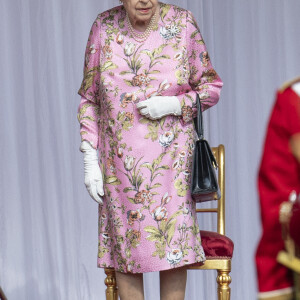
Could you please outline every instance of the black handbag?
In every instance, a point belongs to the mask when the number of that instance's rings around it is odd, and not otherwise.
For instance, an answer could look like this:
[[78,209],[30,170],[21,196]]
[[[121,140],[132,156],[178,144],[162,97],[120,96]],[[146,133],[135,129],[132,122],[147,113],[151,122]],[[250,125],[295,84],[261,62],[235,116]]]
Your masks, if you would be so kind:
[[195,143],[192,170],[191,187],[191,191],[192,197],[195,202],[202,202],[220,199],[220,195],[221,196],[217,178],[216,176],[217,164],[216,160],[213,154],[208,142],[204,139],[203,132],[203,125],[201,105],[198,93],[197,96],[197,109],[198,111],[197,116],[194,120],[195,130],[197,134],[197,139]]

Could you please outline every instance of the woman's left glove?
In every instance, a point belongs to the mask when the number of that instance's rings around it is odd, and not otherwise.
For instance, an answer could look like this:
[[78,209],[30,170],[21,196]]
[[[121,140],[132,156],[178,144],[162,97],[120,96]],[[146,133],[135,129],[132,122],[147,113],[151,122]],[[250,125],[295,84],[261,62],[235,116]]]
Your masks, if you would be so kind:
[[152,120],[159,119],[165,116],[170,115],[180,116],[182,114],[181,109],[181,105],[179,99],[175,96],[156,96],[149,98],[136,104],[136,106],[139,110],[140,114]]
[[89,142],[83,140],[80,147],[80,151],[84,153],[84,162],[85,184],[88,191],[90,195],[94,200],[100,204],[103,204],[102,196],[104,196],[103,182],[102,173],[98,163],[98,159],[97,150],[93,148]]

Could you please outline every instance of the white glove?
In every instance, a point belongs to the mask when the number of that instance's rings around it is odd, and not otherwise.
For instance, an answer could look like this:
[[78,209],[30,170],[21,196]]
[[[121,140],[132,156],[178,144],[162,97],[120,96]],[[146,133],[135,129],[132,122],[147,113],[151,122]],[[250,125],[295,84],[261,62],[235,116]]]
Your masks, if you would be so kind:
[[181,109],[181,105],[179,99],[175,96],[155,96],[150,98],[149,98],[136,104],[136,106],[139,110],[140,114],[141,114],[150,119],[155,120],[155,119],[159,119],[165,116],[170,115],[180,116],[182,114]]
[[94,200],[100,204],[103,204],[103,200],[101,196],[104,196],[103,179],[101,171],[98,163],[98,159],[97,150],[93,148],[89,142],[83,140],[80,147],[80,151],[84,153],[84,162],[85,184],[88,191],[90,195]]

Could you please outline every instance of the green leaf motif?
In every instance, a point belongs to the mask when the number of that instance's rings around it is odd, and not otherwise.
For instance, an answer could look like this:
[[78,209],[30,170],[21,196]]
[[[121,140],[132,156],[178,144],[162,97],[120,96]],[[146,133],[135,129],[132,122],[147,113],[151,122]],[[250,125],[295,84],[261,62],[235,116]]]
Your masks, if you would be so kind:
[[184,211],[180,210],[174,213],[174,214],[170,216],[168,223],[169,225],[169,221],[176,218],[184,213],[182,212]]
[[96,121],[95,120],[92,116],[85,116],[80,119],[84,120],[82,119],[87,119],[92,121]]
[[165,257],[166,253],[165,252],[166,244],[165,242],[163,243],[155,243],[155,246],[157,250],[154,252],[153,252],[152,256],[156,256],[158,255],[160,259],[163,259]]
[[131,187],[127,187],[123,189],[123,192],[126,193],[130,191],[134,191],[135,189]]
[[160,12],[161,16],[162,21],[163,20],[169,11],[171,7],[170,5],[164,5],[166,6],[162,6],[161,13]]
[[203,40],[196,40],[197,43],[201,45],[204,45],[205,44]]
[[126,248],[125,253],[127,258],[130,258],[131,256],[131,249],[130,248]]
[[149,131],[147,135],[144,137],[147,139],[151,138],[151,139],[153,142],[157,140],[158,138],[158,126],[155,122],[154,126],[153,124],[149,124],[148,127],[148,131]]
[[132,81],[128,80],[123,79],[125,80],[124,81],[128,86],[132,87],[133,86]]
[[92,72],[94,73],[90,73],[85,76],[84,82],[83,86],[84,84],[83,88],[85,92],[92,86],[96,72]]
[[175,219],[173,219],[167,226],[166,230],[167,234],[167,243],[169,246],[171,242],[175,232],[175,229],[177,220]]
[[148,168],[152,173],[153,171],[153,169],[151,165],[149,164],[151,163],[144,163],[140,165],[141,168],[144,167]]
[[142,50],[141,53],[148,55],[152,61],[153,57],[152,52],[149,50]]
[[136,204],[134,198],[128,197],[127,198],[132,204]]
[[182,72],[179,70],[178,69],[175,73],[175,77],[176,75],[178,85],[180,85],[184,84],[183,75],[182,77]]
[[178,189],[182,187],[182,179],[177,179],[174,184],[174,186],[177,190]]
[[147,226],[144,228],[144,232],[145,230],[146,232],[160,235],[160,231],[155,227],[153,226]]
[[194,101],[194,99],[191,95],[187,94],[186,93],[186,97],[190,99],[189,100],[191,101],[192,104]]
[[170,56],[168,55],[162,55],[156,58],[157,59],[170,59]]
[[119,130],[116,132],[116,136],[119,141],[123,140],[122,139],[122,132],[123,131]]
[[100,248],[99,246],[98,256],[99,258],[103,258],[106,252],[107,253],[110,251],[108,249],[102,246]]
[[162,169],[167,170],[171,168],[167,165],[164,165],[159,167],[158,166],[157,170],[161,170]]
[[133,125],[132,124],[130,121],[126,121],[122,123],[122,128],[126,131],[127,131],[131,128],[132,128]]
[[166,152],[164,152],[160,154],[158,158],[153,160],[153,166],[155,166],[159,165],[162,161],[163,158],[166,154]]
[[163,49],[168,45],[166,44],[162,44],[162,45],[152,51],[152,55],[155,56],[156,56],[162,53]]
[[160,223],[160,226],[159,227],[162,232],[165,232],[166,228],[167,221],[166,220],[162,220]]
[[192,232],[194,236],[198,236],[198,235],[200,231],[198,226],[196,226],[198,225],[194,223],[193,227],[192,228]]
[[124,28],[124,19],[119,19],[118,23],[120,28]]
[[153,70],[148,73],[150,74],[157,74],[162,72],[158,70],[157,70]]
[[123,71],[118,74],[122,75],[131,74],[133,73],[130,71]]
[[121,182],[116,176],[108,176],[107,178],[106,176],[105,182],[108,184],[114,185],[118,185],[122,183]]
[[190,38],[193,39],[194,39],[197,34],[198,34],[198,30],[196,30],[191,34]]
[[152,187],[152,189],[155,188],[161,187],[163,185],[160,183],[155,183]]
[[105,64],[101,66],[100,71],[103,72],[109,70],[116,69],[118,66],[111,61],[107,61],[104,63]]
[[177,195],[181,197],[182,197],[186,196],[187,192],[187,190],[185,189],[180,189],[177,191]]
[[147,241],[148,240],[152,242],[162,241],[161,240],[161,235],[151,234],[147,237]]
[[148,124],[149,123],[149,119],[145,118],[140,118],[139,121],[139,123],[144,124]]
[[181,197],[182,197],[186,196],[187,192],[187,191],[189,188],[189,186],[188,185],[183,183],[182,179],[177,179],[174,184],[174,186],[177,190],[177,195]]
[[87,109],[93,105],[89,104],[84,104],[81,108],[78,114],[78,121],[80,119],[82,115],[84,115]]
[[166,120],[166,117],[164,117],[160,120],[160,125],[162,129],[164,125]]

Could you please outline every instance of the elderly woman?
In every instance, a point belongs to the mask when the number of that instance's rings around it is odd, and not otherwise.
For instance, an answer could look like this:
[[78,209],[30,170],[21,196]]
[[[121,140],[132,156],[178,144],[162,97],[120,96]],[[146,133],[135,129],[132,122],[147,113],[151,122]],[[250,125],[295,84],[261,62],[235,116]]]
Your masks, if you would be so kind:
[[99,234],[98,267],[111,267],[115,269],[121,299],[143,299],[143,273],[147,272],[160,271],[161,299],[184,299],[186,280],[186,265],[203,262],[205,258],[195,212],[195,205],[190,196],[190,178],[194,139],[193,118],[197,112],[196,103],[196,93],[200,96],[203,111],[218,102],[222,82],[212,66],[197,24],[191,12],[173,5],[160,3],[156,0],[123,0],[121,5],[99,14],[92,27],[86,49],[84,76],[79,93],[81,97],[78,116],[81,127],[81,150],[84,154],[85,184],[91,197],[99,203]]

